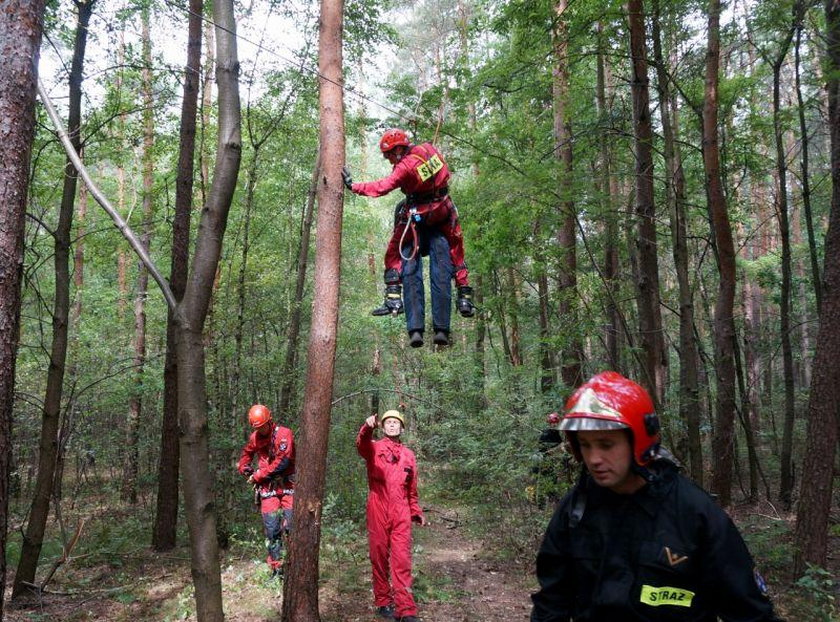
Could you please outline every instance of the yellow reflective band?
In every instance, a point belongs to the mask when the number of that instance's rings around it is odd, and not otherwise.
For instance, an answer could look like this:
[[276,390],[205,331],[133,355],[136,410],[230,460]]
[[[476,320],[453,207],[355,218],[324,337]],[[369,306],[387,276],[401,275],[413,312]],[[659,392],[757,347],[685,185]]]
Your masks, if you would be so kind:
[[695,593],[688,590],[672,587],[655,587],[643,584],[641,592],[640,602],[652,606],[668,605],[686,607],[690,607]]
[[428,160],[419,165],[416,169],[421,181],[425,182],[433,176],[443,168],[443,161],[435,154]]

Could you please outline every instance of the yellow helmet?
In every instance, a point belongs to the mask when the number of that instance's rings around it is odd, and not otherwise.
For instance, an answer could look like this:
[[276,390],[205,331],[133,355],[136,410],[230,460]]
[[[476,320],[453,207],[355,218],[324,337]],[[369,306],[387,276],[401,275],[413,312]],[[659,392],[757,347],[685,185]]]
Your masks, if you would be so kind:
[[399,411],[395,410],[389,410],[381,415],[380,420],[380,425],[383,424],[386,419],[390,418],[394,418],[400,421],[403,428],[405,427],[405,419],[403,415]]

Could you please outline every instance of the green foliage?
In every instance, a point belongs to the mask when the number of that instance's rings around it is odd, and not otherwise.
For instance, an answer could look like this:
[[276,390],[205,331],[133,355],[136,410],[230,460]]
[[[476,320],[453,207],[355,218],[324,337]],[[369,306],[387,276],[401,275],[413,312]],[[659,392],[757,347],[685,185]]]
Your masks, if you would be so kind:
[[795,582],[795,599],[797,614],[802,619],[816,620],[820,622],[830,622],[837,619],[839,611],[836,603],[837,579],[829,570],[808,563],[806,573]]

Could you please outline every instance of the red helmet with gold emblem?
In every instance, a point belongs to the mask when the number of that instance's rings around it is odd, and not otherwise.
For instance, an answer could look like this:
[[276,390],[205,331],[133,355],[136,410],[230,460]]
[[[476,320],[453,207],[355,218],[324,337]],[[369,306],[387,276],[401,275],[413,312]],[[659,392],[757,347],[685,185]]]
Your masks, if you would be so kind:
[[566,433],[576,457],[581,460],[580,451],[573,433],[580,431],[626,429],[630,430],[635,462],[640,466],[646,466],[655,456],[660,443],[660,424],[651,399],[647,391],[638,384],[613,371],[607,371],[598,374],[579,387],[566,402],[565,413],[560,428]]

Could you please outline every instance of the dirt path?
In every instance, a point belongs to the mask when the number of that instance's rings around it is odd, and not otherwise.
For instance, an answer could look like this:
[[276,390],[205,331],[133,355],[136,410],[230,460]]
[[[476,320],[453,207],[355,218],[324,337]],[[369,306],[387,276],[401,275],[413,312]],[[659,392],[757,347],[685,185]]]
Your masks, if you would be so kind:
[[[457,522],[444,520],[433,510],[427,514],[431,517],[431,525],[414,531],[414,558],[415,592],[418,602],[420,618],[425,622],[510,622],[527,621],[530,613],[529,595],[536,585],[528,570],[496,561],[492,544],[479,542],[469,538],[464,525]],[[329,588],[322,593],[322,611],[324,622],[371,622],[377,619],[373,614],[368,562],[365,558],[358,589],[339,595]]]

